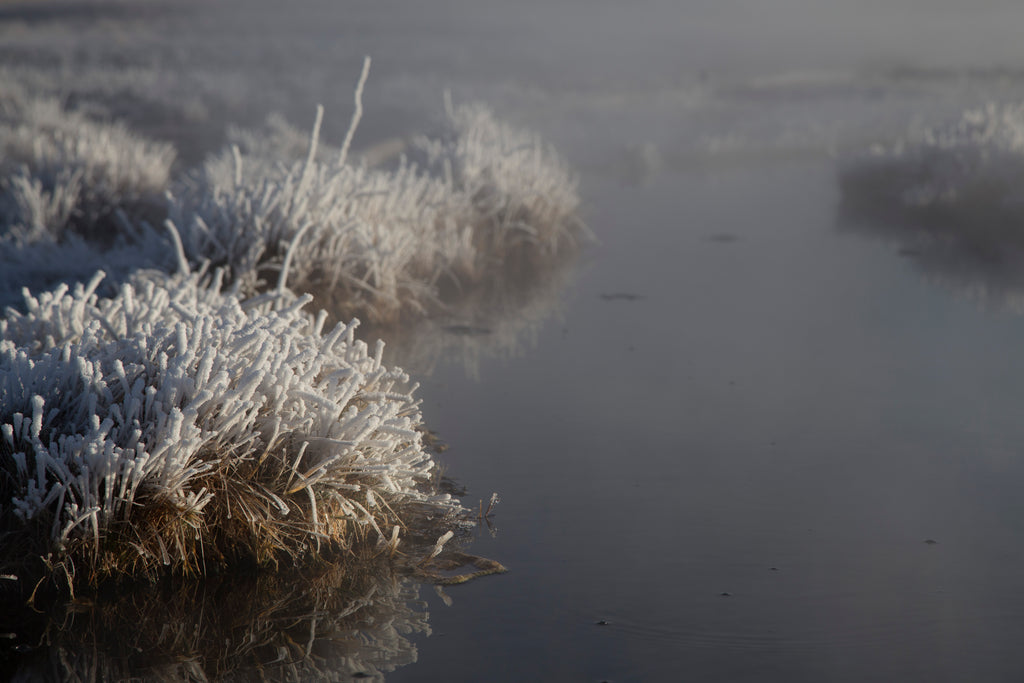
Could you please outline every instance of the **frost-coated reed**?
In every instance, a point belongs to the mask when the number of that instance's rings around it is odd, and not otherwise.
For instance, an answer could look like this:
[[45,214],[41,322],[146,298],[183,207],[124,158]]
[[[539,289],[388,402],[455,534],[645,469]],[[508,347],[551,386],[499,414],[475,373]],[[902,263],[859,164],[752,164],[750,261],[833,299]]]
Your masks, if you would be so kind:
[[373,351],[352,336],[356,321],[324,332],[324,314],[314,317],[303,311],[308,295],[277,311],[247,311],[236,297],[220,293],[218,277],[204,283],[200,274],[169,276],[157,273],[123,285],[115,297],[101,300],[94,292],[102,273],[88,284],[28,297],[26,314],[10,312],[0,325],[0,468],[3,472],[3,529],[24,544],[8,543],[10,550],[26,548],[94,576],[148,573],[164,566],[187,572],[241,559],[264,564],[301,555],[324,544],[345,547],[360,537],[390,541],[404,503],[423,503],[450,511],[458,506],[447,497],[422,492],[435,463],[421,447],[419,407],[405,373],[381,365],[382,342]]

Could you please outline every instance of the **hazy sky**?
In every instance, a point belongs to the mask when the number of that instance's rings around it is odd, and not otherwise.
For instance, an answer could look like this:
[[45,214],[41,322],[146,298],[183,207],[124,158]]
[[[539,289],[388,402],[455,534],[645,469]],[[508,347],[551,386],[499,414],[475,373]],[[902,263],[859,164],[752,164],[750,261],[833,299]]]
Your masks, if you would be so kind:
[[838,0],[733,0],[673,2],[652,0],[626,6],[610,2],[586,3],[571,0],[535,12],[533,23],[561,33],[569,49],[624,55],[672,46],[677,55],[706,63],[707,68],[738,67],[744,69],[856,66],[881,62],[907,62],[923,66],[963,64],[982,65],[1019,63],[1024,59],[1019,38],[1024,21],[1024,3],[995,0],[968,2],[964,0],[869,0],[857,2]]

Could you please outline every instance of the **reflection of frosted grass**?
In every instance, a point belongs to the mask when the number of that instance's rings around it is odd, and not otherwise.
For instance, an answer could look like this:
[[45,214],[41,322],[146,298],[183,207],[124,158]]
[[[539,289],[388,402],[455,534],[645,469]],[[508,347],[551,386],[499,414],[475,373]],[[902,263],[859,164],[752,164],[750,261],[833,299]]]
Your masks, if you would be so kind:
[[322,680],[383,679],[383,675],[418,659],[412,636],[430,634],[428,619],[417,585],[379,564],[360,565],[358,573],[335,568],[299,574],[289,572],[201,584],[187,584],[155,596],[152,590],[121,593],[114,599],[52,617],[41,634],[27,633],[26,624],[18,624],[20,638],[27,642],[48,642],[47,647],[20,659],[14,679],[42,681],[93,680],[179,681]]
[[450,293],[445,299],[444,313],[402,323],[370,328],[370,338],[379,336],[388,340],[389,353],[392,360],[413,371],[430,374],[443,359],[451,359],[461,364],[469,377],[479,378],[481,360],[488,357],[507,358],[518,356],[535,343],[542,326],[560,311],[561,299],[577,271],[579,252],[574,249],[564,249],[557,257],[544,259],[542,263],[530,262],[511,262],[490,271],[487,279],[475,287]]
[[[92,292],[99,279],[69,295],[65,287],[29,300],[27,314],[10,314],[0,325],[0,426],[4,500],[3,526],[38,556],[67,561],[93,575],[153,572],[165,564],[180,571],[200,571],[207,565],[250,559],[265,565],[327,545],[347,547],[368,534],[386,543],[404,503],[429,503],[456,510],[445,496],[433,498],[419,490],[435,464],[421,447],[418,408],[403,373],[380,365],[381,345],[373,354],[352,336],[354,323],[323,333],[324,315],[314,318],[300,310],[307,297],[280,311],[246,312],[238,300],[201,283],[198,275],[172,277],[156,274],[122,287],[112,299],[98,299]],[[25,548],[10,542],[4,562],[26,560]]]

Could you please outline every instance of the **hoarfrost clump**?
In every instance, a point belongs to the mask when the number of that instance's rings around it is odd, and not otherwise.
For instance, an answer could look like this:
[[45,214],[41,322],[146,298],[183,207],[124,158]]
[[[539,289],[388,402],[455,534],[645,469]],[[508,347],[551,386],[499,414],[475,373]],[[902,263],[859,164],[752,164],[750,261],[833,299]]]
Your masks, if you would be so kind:
[[418,138],[415,144],[426,153],[432,168],[449,177],[456,191],[467,197],[475,212],[474,243],[479,254],[477,267],[488,266],[487,260],[502,260],[507,253],[524,246],[549,255],[576,242],[585,229],[578,216],[579,202],[575,181],[559,156],[536,136],[498,121],[487,107],[480,104],[451,105],[450,97],[445,98],[450,130],[438,139]]
[[34,291],[51,288],[59,282],[86,280],[102,266],[119,281],[138,268],[159,268],[169,265],[166,239],[151,228],[146,219],[156,222],[165,214],[165,197],[175,150],[170,146],[141,140],[122,125],[96,122],[82,113],[64,110],[56,99],[38,97],[5,83],[0,108],[0,308],[20,304],[20,289],[26,286]]
[[1024,190],[1024,104],[990,105],[968,111],[952,125],[928,128],[890,146],[876,145],[866,152],[847,160],[839,170],[845,214],[857,229],[894,242],[930,279],[961,296],[987,307],[1024,311]]
[[113,219],[118,211],[147,218],[162,210],[175,152],[172,146],[140,139],[122,124],[96,122],[80,112],[66,111],[56,99],[41,98],[24,95],[9,99],[0,106],[0,240],[16,247],[39,242],[57,243],[70,232],[110,245],[122,226]]
[[847,160],[841,169],[841,183],[845,203],[850,210],[899,221],[927,222],[931,232],[949,234],[980,248],[1000,248],[1002,240],[1024,246],[1024,195],[1020,189],[1024,180],[1024,104],[989,105],[965,112],[959,121],[947,126],[930,128],[890,146],[875,145],[868,152]]
[[[376,322],[392,321],[404,313],[422,313],[441,307],[452,294],[477,283],[507,262],[532,254],[545,259],[575,244],[586,231],[577,215],[579,200],[573,179],[553,151],[531,136],[498,123],[486,108],[476,105],[449,109],[451,132],[439,139],[420,138],[415,145],[425,153],[432,174],[402,158],[391,171],[347,163],[346,152],[351,133],[336,157],[327,159],[319,147],[320,109],[303,159],[295,158],[296,140],[286,129],[264,144],[249,135],[236,135],[247,151],[237,145],[213,158],[176,188],[170,210],[171,219],[181,229],[187,255],[194,263],[205,258],[224,268],[246,296],[281,287],[314,293],[318,302],[342,318],[357,314]],[[275,156],[283,150],[294,156],[285,162]]]
[[[237,142],[167,189],[173,148],[140,141],[119,124],[106,125],[23,93],[0,105],[0,301],[16,286],[84,278],[100,264],[116,283],[104,284],[102,272],[73,290],[66,283],[7,311],[0,327],[0,494],[11,503],[0,509],[0,530],[10,542],[0,560],[8,565],[38,560],[96,580],[108,576],[152,576],[163,567],[186,573],[247,560],[263,565],[299,558],[322,547],[350,550],[359,539],[377,540],[380,552],[396,553],[399,532],[425,520],[459,523],[463,508],[446,496],[436,496],[427,481],[435,464],[421,446],[418,404],[404,372],[382,366],[380,344],[373,353],[353,336],[357,320],[324,333],[328,315],[303,312],[313,297],[339,319],[358,314],[383,324],[409,313],[456,313],[482,282],[562,258],[583,234],[574,182],[553,152],[535,137],[500,124],[482,106],[448,107],[451,129],[439,139],[418,141],[426,167],[401,159],[387,170],[349,162],[348,152],[362,113],[361,94],[370,65],[367,59],[355,92],[356,113],[340,148],[320,147],[321,107],[303,154],[294,132],[281,125],[269,142],[236,133]],[[165,218],[173,239],[156,234],[151,225]],[[179,275],[166,274],[177,260]]]
[[[244,294],[250,295],[280,286],[315,294],[343,317],[359,314],[374,320],[394,318],[404,311],[423,311],[433,296],[433,286],[445,261],[471,258],[468,230],[460,227],[450,188],[442,181],[423,174],[407,163],[390,172],[349,165],[340,159],[324,162],[315,160],[317,142],[315,129],[307,160],[284,164],[256,155],[243,155],[237,147],[208,161],[199,172],[178,187],[171,208],[171,219],[181,228],[185,250],[191,260],[209,259],[214,265],[224,266]],[[289,270],[282,267],[290,251]]]
[[238,298],[220,293],[219,276],[149,274],[121,287],[115,298],[101,299],[94,293],[102,274],[71,292],[65,286],[28,300],[25,315],[10,311],[0,325],[0,467],[3,471],[3,529],[45,547],[32,550],[88,569],[91,576],[150,573],[164,564],[185,572],[242,559],[264,564],[301,555],[323,543],[343,548],[364,537],[384,539],[406,504],[424,504],[445,514],[460,509],[446,496],[433,496],[422,487],[435,464],[421,447],[418,404],[404,372],[381,365],[382,343],[372,352],[352,335],[357,321],[323,333],[324,314],[314,317],[302,311],[308,295],[277,311],[247,312]]

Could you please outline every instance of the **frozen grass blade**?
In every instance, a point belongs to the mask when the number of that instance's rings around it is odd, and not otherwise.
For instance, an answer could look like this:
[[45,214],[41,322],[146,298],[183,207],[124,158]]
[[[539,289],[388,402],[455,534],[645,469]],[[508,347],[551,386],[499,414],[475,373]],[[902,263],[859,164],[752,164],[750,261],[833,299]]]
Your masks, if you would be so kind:
[[355,106],[352,119],[339,154],[338,165],[343,166],[346,162],[349,148],[363,113],[362,100],[363,89],[367,80],[371,63],[371,58],[367,55],[364,59],[362,70],[356,87],[354,96]]

